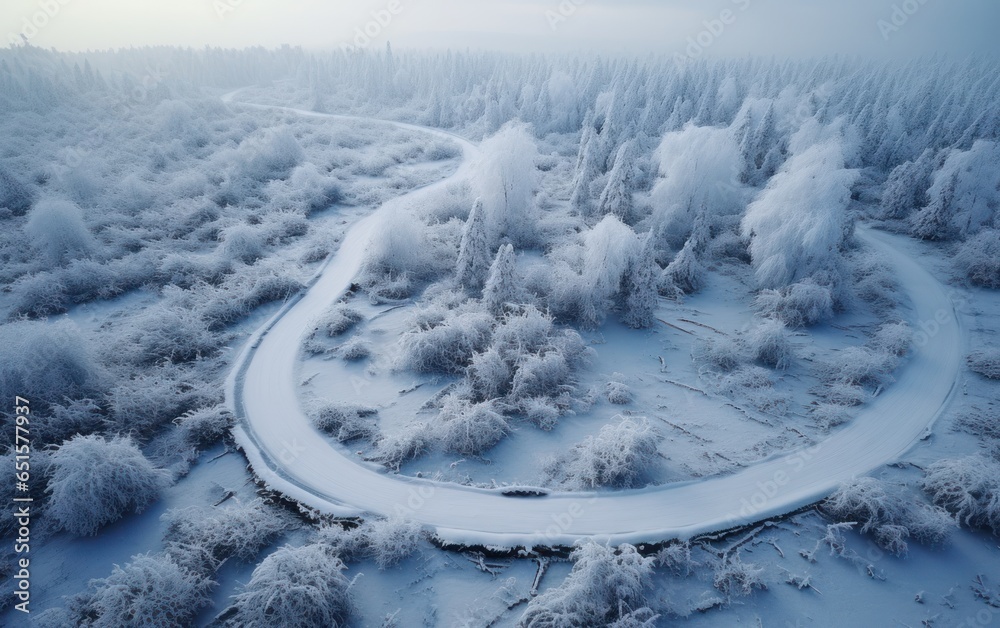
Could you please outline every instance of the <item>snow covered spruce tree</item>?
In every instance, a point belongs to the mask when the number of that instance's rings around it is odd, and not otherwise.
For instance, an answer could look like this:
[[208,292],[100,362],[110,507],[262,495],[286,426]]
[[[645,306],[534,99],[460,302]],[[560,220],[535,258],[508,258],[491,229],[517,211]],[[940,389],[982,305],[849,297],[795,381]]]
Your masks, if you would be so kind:
[[294,626],[304,628],[336,628],[345,625],[351,613],[350,583],[342,572],[347,568],[328,546],[321,544],[312,544],[299,547],[285,546],[272,553],[259,564],[241,593],[234,596],[235,611],[226,622],[228,626],[244,628],[268,628],[274,626]]
[[500,247],[490,268],[483,292],[483,303],[487,310],[495,316],[499,316],[503,314],[507,307],[518,302],[519,287],[517,283],[516,272],[516,259],[513,245],[506,244]]
[[487,232],[486,215],[482,199],[476,199],[463,230],[456,270],[456,279],[460,285],[470,290],[477,290],[481,288],[487,279],[493,259],[492,252],[492,246]]
[[[574,563],[572,571],[563,583],[532,599],[518,624],[522,628],[540,628],[627,625],[647,625],[657,617],[645,604],[644,594],[652,583],[654,559],[641,556],[634,546],[625,544],[615,548],[588,541],[575,549],[570,558]],[[638,621],[627,623],[629,619]]]
[[160,493],[170,482],[170,472],[154,467],[143,455],[130,438],[118,437],[107,440],[99,436],[77,436],[58,447],[50,454],[50,467],[47,491],[50,497],[47,513],[60,528],[77,535],[93,535],[102,527],[119,519],[130,512],[139,512],[158,497]]
[[627,140],[618,150],[615,157],[614,165],[609,173],[607,184],[599,200],[598,213],[602,215],[612,215],[626,223],[630,222],[633,216],[633,194],[637,185],[636,180],[639,175],[636,164],[638,153],[635,140]]
[[658,302],[657,285],[660,269],[655,260],[655,241],[652,235],[647,235],[635,256],[631,260],[622,278],[622,292],[624,299],[622,321],[631,328],[638,329],[649,328],[655,321],[655,313]]

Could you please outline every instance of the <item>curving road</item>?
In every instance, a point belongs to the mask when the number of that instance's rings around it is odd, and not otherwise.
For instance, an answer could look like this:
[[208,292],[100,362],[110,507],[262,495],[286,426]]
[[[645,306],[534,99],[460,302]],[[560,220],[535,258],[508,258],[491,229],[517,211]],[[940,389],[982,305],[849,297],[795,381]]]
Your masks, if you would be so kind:
[[[639,490],[608,493],[556,493],[543,498],[510,498],[491,491],[392,475],[354,458],[345,450],[330,444],[315,431],[299,404],[295,374],[300,345],[311,322],[344,293],[358,270],[365,246],[387,212],[425,199],[441,186],[467,175],[478,151],[472,143],[444,131],[388,121],[394,126],[458,140],[463,150],[463,163],[452,177],[397,198],[350,228],[339,251],[330,259],[304,293],[289,303],[253,336],[237,360],[227,383],[227,402],[240,421],[233,433],[258,476],[270,487],[314,510],[339,516],[400,515],[431,528],[446,542],[500,547],[570,545],[584,536],[617,544],[661,541],[721,530],[783,514],[824,498],[844,481],[896,460],[925,435],[952,395],[962,362],[964,335],[952,303],[943,286],[902,249],[905,239],[861,228],[858,237],[888,255],[900,285],[913,302],[911,325],[927,331],[897,375],[899,381],[868,404],[853,422],[812,448],[783,453],[729,475]],[[282,108],[301,115],[344,120],[372,120]]]

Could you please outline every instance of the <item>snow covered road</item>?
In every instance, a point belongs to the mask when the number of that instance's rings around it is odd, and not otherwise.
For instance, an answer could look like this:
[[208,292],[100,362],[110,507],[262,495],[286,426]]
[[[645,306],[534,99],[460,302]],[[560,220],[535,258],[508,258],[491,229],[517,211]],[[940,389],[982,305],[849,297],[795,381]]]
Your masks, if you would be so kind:
[[[240,422],[234,433],[257,475],[271,488],[317,511],[344,516],[367,514],[404,516],[432,529],[447,542],[501,546],[568,545],[585,536],[616,543],[660,541],[724,529],[792,511],[827,496],[844,481],[898,459],[925,434],[951,396],[962,362],[964,335],[945,287],[903,250],[905,239],[860,228],[859,237],[888,256],[900,284],[912,301],[911,326],[924,331],[906,364],[896,374],[898,381],[865,406],[858,418],[813,448],[782,453],[730,475],[633,491],[559,494],[532,499],[504,497],[497,492],[393,475],[355,459],[317,433],[300,406],[295,374],[300,345],[312,322],[345,292],[359,268],[364,249],[386,213],[424,199],[438,188],[468,175],[478,151],[474,145],[445,131],[386,121],[403,129],[416,130],[459,141],[463,152],[463,163],[452,177],[397,198],[350,228],[341,246],[304,294],[287,304],[248,342],[227,383],[227,400]],[[372,120],[285,109],[303,115],[345,120]]]

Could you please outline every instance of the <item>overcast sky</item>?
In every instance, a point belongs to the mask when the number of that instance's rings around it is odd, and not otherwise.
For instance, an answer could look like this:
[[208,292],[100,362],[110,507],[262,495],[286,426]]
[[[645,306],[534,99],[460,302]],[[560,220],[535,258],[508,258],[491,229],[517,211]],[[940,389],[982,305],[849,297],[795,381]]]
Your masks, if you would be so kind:
[[6,44],[24,32],[33,45],[71,50],[162,44],[233,47],[289,44],[315,48],[332,48],[350,42],[382,46],[389,40],[396,48],[482,48],[521,51],[589,51],[635,53],[656,52],[724,56],[751,54],[800,56],[841,52],[868,56],[925,54],[938,51],[962,54],[977,51],[999,52],[1000,0],[563,0],[133,0],[0,0],[0,34]]

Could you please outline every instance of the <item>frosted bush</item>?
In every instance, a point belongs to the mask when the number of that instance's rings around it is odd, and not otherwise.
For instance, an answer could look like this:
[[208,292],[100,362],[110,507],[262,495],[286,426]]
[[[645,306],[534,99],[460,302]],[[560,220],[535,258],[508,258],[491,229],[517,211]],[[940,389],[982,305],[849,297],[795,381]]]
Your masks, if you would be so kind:
[[50,272],[41,272],[31,275],[26,275],[17,280],[10,288],[12,295],[11,318],[22,317],[41,318],[66,312],[70,304],[67,287],[60,275]]
[[865,403],[869,399],[869,394],[861,387],[857,385],[840,381],[833,381],[823,385],[819,391],[820,396],[829,403],[837,405],[850,407],[859,406]]
[[393,434],[381,436],[376,443],[376,447],[371,459],[393,470],[398,471],[402,464],[419,456],[426,452],[429,448],[428,427],[420,422],[406,426]]
[[219,386],[207,372],[212,370],[212,364],[195,362],[190,365],[177,365],[166,363],[153,367],[147,366],[138,374],[126,379],[119,379],[117,385],[112,386],[106,398],[111,414],[107,422],[109,427],[140,436],[147,436],[168,422],[200,408],[217,404],[221,397]]
[[617,549],[590,541],[578,546],[570,556],[575,565],[561,586],[551,588],[540,595],[531,599],[518,624],[524,628],[550,628],[558,626],[601,626],[610,625],[626,616],[649,611],[644,605],[645,592],[653,585],[653,559],[641,556],[633,545],[621,545]]
[[1000,230],[994,229],[985,229],[962,244],[955,257],[955,262],[960,271],[975,285],[993,289],[1000,288]]
[[224,230],[221,235],[222,243],[222,254],[227,259],[240,261],[246,264],[251,264],[263,256],[266,243],[266,235],[260,227],[244,224],[238,224]]
[[557,351],[541,354],[527,355],[520,364],[514,376],[511,386],[510,399],[515,402],[522,399],[550,395],[560,392],[570,385],[572,371],[565,355]]
[[424,329],[417,329],[404,333],[400,340],[402,351],[400,362],[402,367],[424,373],[444,373],[461,374],[471,362],[475,354],[487,348],[490,340],[494,318],[485,312],[469,311],[452,314],[440,324]]
[[190,411],[175,419],[174,423],[185,433],[189,441],[200,447],[208,446],[218,441],[226,436],[235,423],[235,418],[224,406],[220,405]]
[[528,420],[542,429],[546,431],[552,430],[556,425],[561,414],[560,408],[551,400],[547,398],[530,398],[521,401],[519,408]]
[[7,399],[13,399],[16,394],[36,401],[51,403],[98,392],[102,387],[102,370],[94,355],[88,340],[77,326],[69,320],[61,320],[54,323],[31,321],[22,321],[0,325],[0,344],[7,359],[0,361],[0,395]]
[[936,545],[944,542],[955,522],[943,511],[915,502],[900,489],[892,489],[883,481],[868,477],[853,479],[843,485],[823,503],[823,510],[840,522],[855,522],[861,525],[860,532],[873,535],[878,545],[898,556],[904,556],[908,551],[907,539],[912,538],[922,543]]
[[161,518],[167,526],[164,536],[167,553],[180,564],[184,564],[190,560],[192,553],[197,557],[197,552],[203,551],[219,562],[232,558],[243,562],[252,560],[258,553],[291,525],[289,517],[265,504],[260,498],[244,504],[238,502],[222,507],[195,506],[167,511]]
[[121,337],[123,351],[134,363],[150,365],[163,362],[182,363],[214,355],[226,339],[225,335],[210,331],[207,323],[198,312],[189,307],[171,304],[166,300],[149,307],[129,320],[129,325]]
[[737,340],[729,337],[711,338],[700,339],[696,342],[693,353],[694,360],[703,369],[726,372],[734,370],[746,362],[749,358],[745,346]]
[[441,445],[446,451],[467,456],[479,456],[496,445],[511,431],[505,419],[495,409],[494,405],[490,402],[471,404],[453,396],[446,399],[434,425],[434,430]]
[[408,281],[399,282],[406,278],[426,278],[431,268],[427,229],[408,209],[398,209],[385,217],[382,225],[377,229],[364,253],[361,269],[357,280],[366,290],[381,298],[406,298],[412,285]]
[[657,565],[665,568],[672,572],[675,576],[684,577],[688,576],[701,564],[694,560],[692,556],[690,541],[672,543],[657,552],[655,559]]
[[971,456],[966,458],[943,460],[934,463],[927,468],[922,487],[930,496],[935,505],[942,507],[956,516],[960,522],[968,526],[989,528],[996,534],[1000,534],[1000,464],[980,456]]
[[757,360],[770,367],[778,369],[786,369],[791,364],[793,353],[789,335],[785,324],[778,320],[762,320],[746,334],[745,339],[750,354]]
[[256,137],[245,141],[240,145],[238,152],[242,160],[243,173],[255,181],[260,182],[287,177],[295,167],[299,165],[305,157],[304,152],[292,132],[286,128],[269,131],[262,137]]
[[419,524],[399,518],[395,517],[384,519],[368,519],[357,532],[361,542],[365,548],[365,554],[372,557],[380,569],[386,569],[396,565],[416,552],[423,539],[423,531]]
[[633,395],[631,387],[626,384],[624,380],[624,375],[615,372],[611,381],[608,382],[605,388],[605,393],[607,398],[610,403],[620,405],[627,405],[633,401]]
[[372,407],[344,402],[334,402],[323,405],[310,414],[314,425],[321,431],[334,436],[341,442],[347,442],[358,439],[374,437],[377,433],[377,420],[378,410]]
[[834,299],[832,291],[828,286],[820,285],[809,278],[785,288],[774,290],[767,289],[760,292],[754,302],[754,308],[761,316],[781,321],[790,328],[796,328],[814,325],[833,316]]
[[566,459],[559,464],[559,468],[571,483],[581,488],[590,489],[600,487],[633,488],[644,474],[649,473],[658,459],[658,444],[663,438],[651,425],[647,419],[622,418],[619,422],[603,426],[598,435],[589,437],[583,442],[574,446]]
[[262,628],[273,626],[295,626],[303,628],[337,628],[345,625],[351,613],[350,583],[342,573],[347,566],[324,545],[313,544],[296,548],[285,546],[271,554],[258,565],[242,592],[234,596],[235,613],[226,623],[229,627]]
[[826,367],[826,376],[830,381],[850,385],[872,385],[876,386],[884,384],[891,380],[891,374],[898,364],[898,357],[894,354],[867,347],[846,347],[830,360]]
[[733,399],[745,400],[752,406],[760,411],[783,416],[787,412],[790,401],[789,396],[774,389],[771,372],[758,366],[748,365],[743,365],[720,378],[716,385],[718,391]]
[[500,398],[508,394],[512,383],[514,371],[502,353],[494,345],[484,352],[476,354],[473,358],[468,370],[467,377],[471,388],[470,394],[473,399],[482,401]]
[[174,562],[170,556],[162,554],[137,554],[123,567],[116,565],[110,577],[95,580],[90,583],[90,590],[70,602],[70,610],[65,616],[70,625],[100,627],[133,626],[144,628],[159,628],[190,625],[198,611],[211,603],[210,593],[216,584],[206,577],[185,569]]
[[904,322],[884,324],[877,330],[871,342],[872,347],[877,350],[899,357],[904,356],[909,350],[913,337],[913,333],[909,325]]
[[336,351],[337,355],[342,359],[348,361],[358,361],[366,359],[371,356],[372,346],[370,342],[355,338],[339,346]]
[[83,212],[75,203],[58,199],[44,199],[37,202],[30,212],[24,228],[28,241],[53,264],[60,264],[75,258],[87,256],[94,247],[93,239],[83,219]]
[[65,442],[51,453],[51,469],[46,491],[50,496],[47,513],[59,528],[74,534],[86,536],[96,534],[99,529],[131,512],[139,512],[158,497],[160,493],[170,482],[169,472],[153,467],[130,438],[114,437],[110,441],[98,436],[78,436]]
[[13,215],[17,216],[24,215],[30,208],[34,200],[34,196],[31,190],[18,180],[15,175],[2,166],[0,166],[0,207],[7,208]]
[[717,561],[714,567],[713,586],[728,597],[739,596],[743,597],[750,596],[756,590],[765,590],[767,587],[762,576],[764,570],[751,563],[743,563],[737,549]]
[[850,418],[850,414],[848,410],[848,406],[835,403],[818,403],[812,407],[811,415],[821,429],[828,430],[843,424],[847,422]]
[[876,308],[887,309],[895,305],[895,297],[898,287],[895,278],[895,271],[887,262],[885,257],[880,253],[866,251],[851,257],[852,286],[854,295],[864,301],[873,304]]
[[979,374],[990,379],[996,380],[1000,380],[1000,348],[993,347],[984,349],[973,353],[968,356],[968,363],[970,369]]

